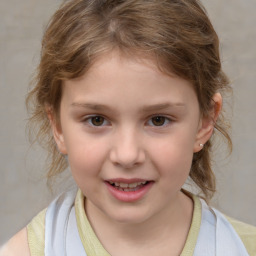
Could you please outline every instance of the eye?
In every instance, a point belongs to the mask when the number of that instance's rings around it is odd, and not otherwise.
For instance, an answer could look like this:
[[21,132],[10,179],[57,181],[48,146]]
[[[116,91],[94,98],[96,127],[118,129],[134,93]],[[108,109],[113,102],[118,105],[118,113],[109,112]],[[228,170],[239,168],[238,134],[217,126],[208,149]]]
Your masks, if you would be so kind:
[[89,125],[98,127],[108,125],[108,122],[104,117],[100,116],[89,116],[91,117],[87,117],[84,121],[88,123]]
[[168,125],[171,120],[168,118],[164,116],[155,116],[151,118],[148,122],[149,125],[152,126],[164,126]]

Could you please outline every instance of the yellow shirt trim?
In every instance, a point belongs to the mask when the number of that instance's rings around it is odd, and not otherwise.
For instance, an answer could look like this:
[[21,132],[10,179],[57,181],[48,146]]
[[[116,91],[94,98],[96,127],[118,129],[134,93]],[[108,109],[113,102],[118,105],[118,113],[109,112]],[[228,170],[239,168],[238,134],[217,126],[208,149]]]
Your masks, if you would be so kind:
[[87,255],[88,256],[99,256],[97,255],[104,256],[111,256],[104,248],[98,239],[91,226],[87,217],[85,213],[84,206],[84,197],[81,191],[82,190],[79,190],[76,199],[75,204],[75,208],[77,224],[80,237]]
[[[86,215],[84,209],[84,197],[81,191],[79,190],[76,197],[75,202],[75,209],[78,229],[81,240],[85,250],[88,256],[111,256],[104,248],[98,239],[92,228]],[[28,240],[31,256],[44,256],[45,234],[45,220],[46,208],[36,216],[27,226]],[[185,245],[181,254],[181,256],[192,256],[196,245],[201,223],[201,203],[198,197],[189,193],[188,195],[191,196],[194,202],[194,207],[192,221],[188,236]],[[228,220],[234,228],[243,242],[250,256],[256,256],[256,227],[246,224],[226,216]]]
[[[75,206],[76,216],[80,237],[83,244],[85,250],[88,256],[93,256],[97,255],[104,256],[111,256],[104,248],[98,239],[92,228],[86,215],[84,209],[84,197],[81,191],[79,189],[76,199]],[[184,248],[180,256],[192,256],[196,245],[197,239],[199,233],[201,221],[201,203],[198,197],[191,195],[194,202],[194,208],[191,226],[189,232]]]
[[32,220],[27,226],[28,242],[31,255],[32,256],[44,256],[45,238],[45,219],[46,209],[42,210],[37,216],[35,216]]
[[[81,191],[79,190],[77,195],[75,207],[76,207],[76,216],[78,224],[78,228],[81,239],[86,252],[88,256],[93,256],[97,255],[106,256],[111,256],[104,248],[98,239],[92,228],[86,215],[84,209],[84,197]],[[188,192],[184,192],[193,199],[194,205],[192,221],[191,225],[185,245],[182,252],[180,256],[193,256],[197,241],[200,229],[201,223],[201,216],[202,208],[200,200],[198,197]],[[226,216],[228,220],[232,225],[238,234],[245,246],[250,256],[256,256],[256,227],[238,221]]]
[[194,195],[190,194],[192,197],[194,203],[194,207],[192,221],[188,236],[186,241],[185,245],[181,254],[181,256],[192,256],[194,252],[196,245],[199,233],[201,222],[201,216],[202,208],[201,203],[198,197]]
[[245,246],[249,255],[252,256],[256,256],[256,227],[253,226],[239,221],[227,216],[225,216],[231,224],[235,230],[238,234]]

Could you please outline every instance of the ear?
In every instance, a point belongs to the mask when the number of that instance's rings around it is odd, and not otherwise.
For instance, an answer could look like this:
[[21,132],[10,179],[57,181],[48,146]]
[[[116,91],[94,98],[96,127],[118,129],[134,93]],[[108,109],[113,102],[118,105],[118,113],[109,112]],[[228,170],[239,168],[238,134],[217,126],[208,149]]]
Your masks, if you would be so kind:
[[200,121],[198,130],[194,146],[194,153],[198,152],[202,149],[204,144],[211,138],[214,128],[214,126],[220,113],[222,106],[222,97],[220,93],[215,93],[212,99],[213,104],[212,105],[212,109],[207,117],[202,117]]
[[46,111],[48,118],[50,122],[51,127],[54,139],[57,145],[59,152],[64,155],[67,155],[67,150],[65,144],[64,138],[61,127],[60,121],[56,120],[56,117],[53,112],[52,107],[48,106],[46,106]]

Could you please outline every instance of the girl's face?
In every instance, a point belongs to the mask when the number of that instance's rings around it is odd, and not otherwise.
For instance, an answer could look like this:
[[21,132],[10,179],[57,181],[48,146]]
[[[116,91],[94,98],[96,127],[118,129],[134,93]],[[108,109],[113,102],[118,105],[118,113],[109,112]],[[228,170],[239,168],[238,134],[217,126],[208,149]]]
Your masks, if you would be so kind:
[[54,127],[54,136],[61,152],[68,155],[71,171],[77,184],[87,199],[88,209],[93,209],[100,212],[110,220],[128,223],[140,223],[168,209],[179,202],[181,195],[180,189],[188,177],[192,161],[193,153],[200,150],[199,143],[205,143],[209,136],[205,133],[207,125],[200,118],[200,112],[197,97],[190,83],[178,77],[165,75],[158,70],[153,61],[147,60],[140,61],[122,56],[114,52],[100,58],[83,77],[65,82],[63,86],[63,93],[60,111],[60,118],[61,128]]

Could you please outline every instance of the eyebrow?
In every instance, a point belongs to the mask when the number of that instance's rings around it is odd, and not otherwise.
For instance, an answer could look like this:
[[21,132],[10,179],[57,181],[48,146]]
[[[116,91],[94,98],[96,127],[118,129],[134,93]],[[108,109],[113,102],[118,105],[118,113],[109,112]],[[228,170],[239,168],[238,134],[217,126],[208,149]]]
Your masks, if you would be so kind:
[[[169,103],[164,103],[156,104],[145,106],[142,107],[141,112],[147,112],[164,110],[177,107],[183,107],[187,106],[183,103],[178,103],[180,102],[175,103],[171,103],[167,102]],[[111,108],[109,106],[101,104],[87,103],[83,103],[75,102],[70,105],[74,107],[79,107],[92,110],[98,111],[107,110],[111,110]]]
[[146,106],[145,105],[142,109],[143,112],[147,112],[159,110],[163,110],[172,108],[177,107],[185,107],[185,105],[186,104],[182,103],[176,102],[178,103],[163,103],[157,104]]
[[94,110],[109,110],[110,108],[108,106],[100,104],[87,103],[83,103],[75,102],[71,104],[71,106],[84,108]]

